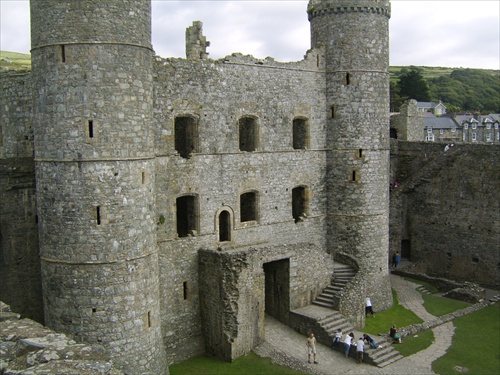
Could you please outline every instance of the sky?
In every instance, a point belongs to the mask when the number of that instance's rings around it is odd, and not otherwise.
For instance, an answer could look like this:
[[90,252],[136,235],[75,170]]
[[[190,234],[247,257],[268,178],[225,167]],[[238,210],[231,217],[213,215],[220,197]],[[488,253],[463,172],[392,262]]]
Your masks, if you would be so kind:
[[[203,33],[211,43],[207,50],[210,58],[219,59],[236,52],[252,55],[258,58],[272,57],[280,62],[301,60],[310,46],[310,30],[306,12],[308,0],[302,0],[152,0],[152,42],[156,54],[162,57],[185,57],[185,29],[195,21],[203,21]],[[390,66],[436,66],[458,68],[500,69],[500,0],[453,1],[449,0],[392,0],[392,13],[390,23]],[[28,53],[30,49],[29,0],[0,0],[0,49],[6,51]]]

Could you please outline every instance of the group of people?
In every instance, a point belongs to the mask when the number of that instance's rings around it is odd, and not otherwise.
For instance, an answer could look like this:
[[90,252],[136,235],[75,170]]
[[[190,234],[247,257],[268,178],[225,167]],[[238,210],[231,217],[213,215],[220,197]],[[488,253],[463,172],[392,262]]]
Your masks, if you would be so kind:
[[[343,331],[339,328],[335,333],[331,347],[333,349],[337,348],[342,343],[344,347],[344,353],[346,358],[348,358],[352,347],[356,347],[356,357],[357,363],[361,363],[363,360],[365,345],[369,345],[369,347],[374,349],[383,348],[383,346],[378,345],[376,341],[366,333],[361,336],[356,342],[354,332],[347,333],[343,339]],[[308,362],[311,363],[318,364],[317,358],[316,339],[312,332],[307,339],[306,343],[308,350]],[[402,337],[394,323],[390,329],[389,336],[393,339],[393,343],[402,343]],[[370,297],[366,297],[365,302],[365,313],[368,318],[369,313],[373,317],[375,316],[373,310],[372,302]],[[399,252],[394,255],[399,257]],[[398,262],[399,265],[400,256]]]
[[[341,342],[343,343],[345,357],[348,358],[350,353],[351,347],[356,347],[356,359],[357,363],[361,363],[363,360],[365,345],[369,345],[372,349],[383,348],[379,346],[372,337],[365,333],[356,341],[353,331],[346,335],[342,341],[343,336],[342,330],[338,329],[335,333],[331,347],[333,349],[339,346]],[[312,332],[307,339],[306,343],[308,350],[308,363],[318,364],[317,358],[316,339]]]
[[341,330],[337,330],[331,347],[332,349],[338,347],[341,341],[343,342],[344,348],[344,354],[347,359],[350,353],[351,347],[356,347],[356,357],[357,363],[362,363],[363,359],[365,345],[369,345],[370,348],[376,349],[381,347],[375,341],[372,337],[365,333],[355,342],[355,337],[353,332],[351,332],[345,336],[344,340],[342,341],[342,337],[343,335]]

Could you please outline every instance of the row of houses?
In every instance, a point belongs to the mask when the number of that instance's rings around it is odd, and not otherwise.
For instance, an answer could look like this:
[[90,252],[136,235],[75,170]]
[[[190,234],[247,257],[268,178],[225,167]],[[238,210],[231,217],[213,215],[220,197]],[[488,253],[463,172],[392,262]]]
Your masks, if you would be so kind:
[[452,143],[475,143],[500,144],[500,133],[499,129],[500,119],[500,114],[479,115],[466,113],[467,114],[452,115],[446,113],[446,106],[441,102],[437,103],[433,102],[418,102],[414,100],[409,100],[403,104],[399,113],[395,113],[391,114],[391,137],[411,141],[418,141]]

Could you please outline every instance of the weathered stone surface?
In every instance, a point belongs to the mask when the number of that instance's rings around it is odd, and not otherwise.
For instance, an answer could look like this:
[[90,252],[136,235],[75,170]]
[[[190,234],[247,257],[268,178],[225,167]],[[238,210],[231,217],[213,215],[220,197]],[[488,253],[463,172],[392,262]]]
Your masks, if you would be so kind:
[[[48,374],[79,374],[86,375],[109,374],[117,375],[123,373],[114,367],[109,355],[103,346],[78,344],[67,336],[53,331],[29,319],[0,321],[0,374],[31,374],[35,375]],[[0,301],[0,309],[5,310],[10,310],[9,306]]]

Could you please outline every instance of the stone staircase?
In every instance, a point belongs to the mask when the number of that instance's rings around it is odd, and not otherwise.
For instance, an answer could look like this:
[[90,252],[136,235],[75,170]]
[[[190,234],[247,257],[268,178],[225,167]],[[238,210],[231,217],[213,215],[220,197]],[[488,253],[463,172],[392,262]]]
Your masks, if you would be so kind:
[[[313,302],[314,305],[329,309],[327,314],[316,320],[317,325],[323,331],[320,336],[325,339],[327,336],[330,346],[335,335],[335,331],[341,329],[344,335],[350,332],[354,333],[356,338],[360,337],[363,333],[355,331],[353,327],[350,323],[338,310],[341,293],[346,285],[357,272],[354,268],[348,265],[336,262],[334,265],[334,270],[331,284],[323,290]],[[368,344],[366,347],[364,361],[381,368],[401,359],[403,356],[395,349],[391,346],[391,341],[387,341],[387,337],[379,337],[371,335],[374,340],[382,346],[377,349],[368,349]],[[345,348],[342,343],[335,349],[343,353]],[[351,349],[351,355],[355,355],[355,349]]]
[[[391,344],[392,340],[389,340],[385,337],[370,335],[380,347],[376,349],[369,348],[369,344],[365,346],[364,362],[382,368],[403,358],[403,357]],[[362,336],[363,333],[356,331],[340,312],[336,311],[331,311],[328,315],[316,320],[317,323],[322,330],[320,337],[325,337],[325,332],[329,339],[328,343],[330,346],[336,333],[334,332],[341,328],[343,334],[343,338],[350,332],[354,333],[356,339]],[[340,352],[344,353],[344,348],[343,343],[340,343],[338,347],[334,349]],[[352,346],[349,354],[354,357],[356,352]]]
[[336,311],[332,311],[331,314],[317,321],[317,322],[333,341],[333,337],[335,336],[335,332],[339,329],[341,329],[343,333],[348,333],[354,330],[352,326],[344,317],[340,312]]
[[340,299],[340,294],[343,289],[352,277],[356,275],[357,271],[355,269],[348,265],[336,262],[334,265],[334,270],[332,279],[331,284],[322,291],[312,303],[316,305],[334,309],[334,310],[338,310],[339,303]]
[[[364,361],[376,366],[382,368],[391,364],[403,358],[405,358],[391,345],[391,341],[387,342],[385,340],[379,344],[379,348],[375,349],[369,348],[367,350],[365,345],[365,357]],[[372,335],[371,337],[375,339]]]
[[429,181],[448,165],[454,163],[458,154],[457,147],[450,149],[448,152],[435,155],[429,162],[412,175],[408,176],[405,180],[401,181],[399,187],[391,191],[391,199],[394,199],[403,193],[413,191],[415,187],[422,183]]

